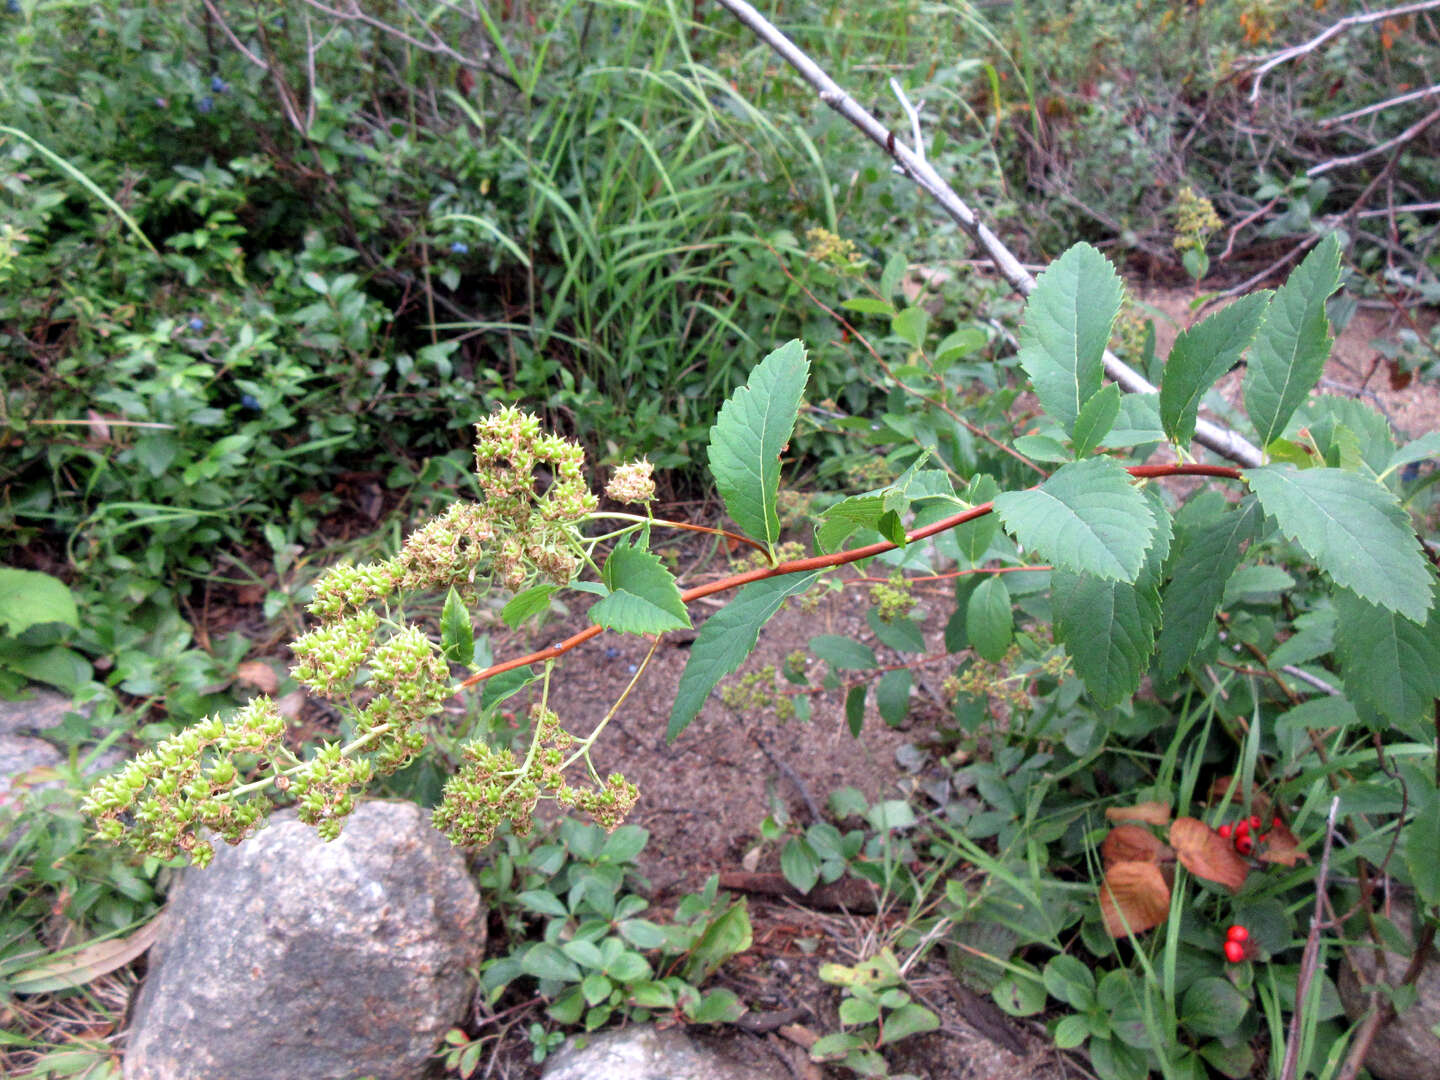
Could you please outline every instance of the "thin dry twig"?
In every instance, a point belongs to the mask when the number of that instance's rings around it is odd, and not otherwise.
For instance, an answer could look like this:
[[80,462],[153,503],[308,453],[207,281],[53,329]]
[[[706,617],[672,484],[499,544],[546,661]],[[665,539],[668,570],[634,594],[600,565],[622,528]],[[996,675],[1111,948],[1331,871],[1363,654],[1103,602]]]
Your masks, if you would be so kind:
[[1440,120],[1440,108],[1437,108],[1392,138],[1355,154],[1331,159],[1316,165],[1306,171],[1307,176],[1313,178],[1337,168],[1358,163],[1402,147],[1416,139],[1433,124]]
[[1335,825],[1340,799],[1337,794],[1332,800],[1327,820],[1325,839],[1316,881],[1316,900],[1298,974],[1295,1001],[1280,1080],[1295,1080],[1299,1062],[1300,1029],[1305,1005],[1317,968],[1320,932],[1325,925],[1324,906],[1330,858],[1335,834]]

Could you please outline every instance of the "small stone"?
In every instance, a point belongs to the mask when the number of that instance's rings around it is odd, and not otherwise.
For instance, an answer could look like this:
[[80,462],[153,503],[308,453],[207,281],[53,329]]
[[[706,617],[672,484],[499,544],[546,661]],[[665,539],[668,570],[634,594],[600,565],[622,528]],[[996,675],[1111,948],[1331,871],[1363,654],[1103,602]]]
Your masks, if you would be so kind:
[[752,1046],[732,1055],[700,1044],[676,1027],[658,1031],[653,1025],[644,1024],[572,1038],[547,1059],[541,1080],[789,1080],[791,1073],[776,1060],[756,1057]]
[[276,815],[271,826],[235,848],[220,845],[210,868],[184,872],[171,897],[135,1009],[124,1071],[127,1080],[268,1080],[272,1078],[414,1080],[429,1075],[430,1059],[447,1029],[462,1020],[474,987],[466,969],[478,962],[484,948],[485,924],[479,894],[460,857],[413,803],[369,801],[356,808],[339,839],[326,845],[289,810]]
[[[1440,1080],[1440,1005],[1440,949],[1433,949],[1415,984],[1416,1002],[1408,1009],[1379,1028],[1363,1064],[1377,1080]],[[1370,998],[1363,992],[1349,966],[1344,964],[1338,982],[1338,989],[1348,1017],[1354,1022],[1369,1008]],[[1412,956],[1385,952],[1385,973],[1378,976],[1382,981],[1397,983],[1409,967]],[[1371,948],[1357,948],[1349,951],[1368,979],[1377,979],[1375,953]],[[1398,902],[1391,910],[1392,920],[1403,935],[1413,940],[1412,910]]]

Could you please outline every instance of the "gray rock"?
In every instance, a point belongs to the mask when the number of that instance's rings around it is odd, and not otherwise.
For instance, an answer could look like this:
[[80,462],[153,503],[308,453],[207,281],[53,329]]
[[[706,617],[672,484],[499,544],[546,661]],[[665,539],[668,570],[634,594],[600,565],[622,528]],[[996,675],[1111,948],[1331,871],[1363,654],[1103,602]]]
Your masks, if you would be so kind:
[[[65,759],[58,749],[44,740],[31,736],[6,733],[0,733],[0,815],[9,809],[18,808],[25,789],[30,786],[28,782],[15,783],[36,768],[59,766]],[[53,786],[55,781],[47,781],[45,786]]]
[[790,1080],[791,1072],[767,1053],[746,1053],[748,1064],[739,1063],[711,1048],[700,1046],[679,1028],[656,1029],[653,1025],[644,1024],[606,1031],[584,1037],[573,1037],[547,1059],[542,1080]]
[[[1379,1028],[1363,1064],[1379,1080],[1440,1080],[1440,1037],[1435,1034],[1440,1021],[1440,950],[1433,948],[1415,985],[1417,996],[1415,1005]],[[1352,1021],[1364,1014],[1370,1003],[1347,964],[1342,966],[1338,987],[1347,1014]],[[1398,982],[1410,966],[1411,956],[1386,951],[1384,980]],[[1357,948],[1349,951],[1369,980],[1376,978],[1376,963],[1373,949]],[[1391,917],[1402,933],[1413,939],[1411,911],[1396,904]]]
[[413,803],[372,801],[360,804],[337,841],[327,844],[289,811],[276,815],[271,826],[233,849],[221,844],[210,868],[186,871],[172,894],[135,1010],[124,1072],[127,1080],[350,1080],[411,1080],[422,1075],[445,1030],[462,1019],[474,984],[466,971],[484,951],[485,924],[479,894],[459,855]]
[[0,699],[0,734],[44,731],[58,726],[73,708],[70,698],[48,688],[31,687],[31,697],[21,700]]

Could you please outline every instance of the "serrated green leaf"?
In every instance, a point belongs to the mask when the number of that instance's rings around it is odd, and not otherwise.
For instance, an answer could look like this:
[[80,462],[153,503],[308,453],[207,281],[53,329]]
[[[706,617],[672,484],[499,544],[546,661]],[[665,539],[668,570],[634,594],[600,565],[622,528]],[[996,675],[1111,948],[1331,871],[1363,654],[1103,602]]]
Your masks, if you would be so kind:
[[753,582],[743,587],[730,603],[706,621],[692,647],[677,690],[667,730],[667,741],[673,741],[698,714],[707,696],[721,678],[736,671],[755,647],[761,629],[788,598],[806,590],[818,579],[818,573],[801,575],[786,575]]
[[1248,469],[1242,474],[1267,514],[1274,518],[1284,534],[1297,542],[1336,583],[1366,599],[1423,623],[1431,605],[1431,583],[1427,564],[1408,517],[1393,493],[1378,483],[1357,474],[1327,467],[1299,470],[1287,465]]
[[1157,527],[1152,512],[1122,466],[1108,458],[1093,458],[1063,466],[1039,487],[1027,491],[1003,493],[994,499],[995,508],[1005,526],[1023,546],[1036,551],[1058,567],[1103,578],[1133,581],[1140,570]]
[[1163,441],[1166,437],[1160,419],[1158,405],[1159,394],[1126,393],[1122,396],[1120,412],[1113,428],[1099,444],[1102,449],[1124,448]]
[[1012,444],[1015,450],[1034,461],[1049,463],[1064,463],[1074,460],[1075,456],[1073,451],[1056,439],[1047,435],[1035,434],[1017,437]]
[[1076,457],[1084,457],[1090,454],[1109,433],[1118,417],[1122,393],[1120,387],[1112,383],[1093,394],[1081,408],[1075,422],[1072,443]]
[[819,635],[809,640],[808,647],[815,655],[829,663],[838,670],[869,670],[878,666],[878,661],[873,651],[868,646],[849,638],[838,635]]
[[889,726],[896,727],[903,723],[908,714],[912,676],[909,669],[903,668],[886,672],[877,684],[876,692],[878,712]]
[[1357,704],[1368,705],[1392,723],[1402,726],[1430,715],[1435,697],[1440,697],[1440,617],[1432,613],[1423,625],[1358,597],[1347,590],[1338,590],[1333,598],[1336,610],[1335,648],[1345,680],[1347,696]]
[[794,339],[773,351],[752,371],[745,385],[737,389],[721,408],[715,425],[711,427],[708,457],[711,472],[729,514],[744,533],[770,546],[779,540],[780,527],[776,509],[781,454],[792,435],[809,368],[803,344]]
[[442,651],[447,658],[463,666],[469,666],[474,656],[474,634],[469,612],[453,585],[448,592],[441,614]]
[[657,634],[690,626],[690,620],[674,577],[664,566],[658,555],[623,541],[614,548],[604,565],[602,575],[610,594],[591,606],[589,612],[590,622],[619,632],[635,634]]
[[[1161,620],[1160,581],[1170,542],[1170,522],[1163,517],[1141,572],[1133,583],[1103,580],[1058,569],[1052,576],[1055,639],[1064,644],[1089,692],[1101,708],[1110,708],[1134,694],[1149,664]],[[1157,515],[1164,515],[1164,507],[1157,507]]]
[[71,592],[65,584],[58,579],[42,572],[0,567],[0,628],[12,636],[17,636],[32,626],[55,622],[78,628],[78,611]]
[[1243,500],[1238,509],[1225,512],[1221,517],[1184,529],[1177,538],[1169,571],[1171,578],[1162,593],[1163,626],[1158,639],[1158,670],[1162,678],[1171,679],[1185,667],[1212,623],[1219,608],[1226,584],[1242,560],[1242,548],[1259,537],[1264,517],[1255,498]]
[[1178,336],[1165,364],[1159,398],[1160,415],[1166,434],[1181,445],[1188,445],[1193,435],[1201,399],[1214,383],[1234,366],[1254,341],[1272,294],[1267,289],[1241,298]]
[[1411,463],[1434,457],[1440,456],[1440,431],[1432,431],[1408,443],[1395,452],[1387,462],[1384,470],[1385,474]]
[[559,588],[550,584],[540,584],[525,590],[511,598],[502,608],[501,617],[511,629],[517,629],[530,618],[548,611],[551,597]]
[[1271,300],[1253,345],[1243,385],[1244,404],[1264,446],[1282,435],[1291,416],[1318,382],[1331,347],[1326,300],[1340,285],[1340,246],[1333,232],[1310,253]]
[[981,582],[970,595],[966,612],[966,632],[969,643],[981,657],[993,663],[1001,661],[1008,650],[1013,639],[1013,612],[1010,594],[1001,575],[991,575]]
[[852,736],[858,738],[863,729],[866,693],[867,687],[863,684],[849,688],[846,695],[845,704],[845,712],[848,728]]
[[1123,298],[1124,287],[1110,262],[1095,248],[1083,243],[1073,246],[1041,274],[1027,302],[1020,332],[1020,362],[1030,379],[1045,413],[1070,435],[1083,405],[1100,389],[1103,376],[1103,354]]

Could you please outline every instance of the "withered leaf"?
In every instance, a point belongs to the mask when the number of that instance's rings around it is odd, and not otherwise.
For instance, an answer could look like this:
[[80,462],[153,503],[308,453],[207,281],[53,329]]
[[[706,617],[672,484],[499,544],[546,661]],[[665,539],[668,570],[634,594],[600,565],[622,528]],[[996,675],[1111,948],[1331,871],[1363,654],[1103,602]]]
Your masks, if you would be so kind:
[[1164,922],[1167,918],[1170,902],[1170,889],[1159,867],[1154,862],[1119,862],[1108,868],[1100,890],[1100,906],[1107,932],[1114,938],[1126,937],[1127,931],[1137,935]]
[[[1225,800],[1227,794],[1233,786],[1234,790],[1230,797],[1230,804],[1235,807],[1241,807],[1243,798],[1243,789],[1232,776],[1227,775],[1216,779],[1212,784],[1209,791],[1209,805],[1217,805]],[[1269,797],[1257,788],[1252,788],[1251,803],[1251,811],[1255,814],[1269,818],[1271,803]]]
[[1119,862],[1149,862],[1158,863],[1174,856],[1172,850],[1150,831],[1142,826],[1133,824],[1123,824],[1111,829],[1101,847],[1102,859],[1106,869]]
[[1258,858],[1264,862],[1293,867],[1299,859],[1309,859],[1308,855],[1301,849],[1298,837],[1282,823],[1271,827],[1264,835],[1263,850],[1259,851]]
[[273,694],[279,686],[279,679],[274,669],[263,661],[246,661],[237,666],[235,674],[236,681],[252,686],[266,694]]
[[1170,804],[1151,801],[1127,807],[1111,807],[1106,809],[1105,814],[1107,820],[1140,822],[1158,826],[1165,826],[1170,820]]
[[1221,885],[1234,893],[1238,893],[1248,874],[1249,866],[1228,841],[1198,819],[1183,817],[1176,820],[1170,827],[1169,838],[1179,861],[1188,870],[1197,876]]

